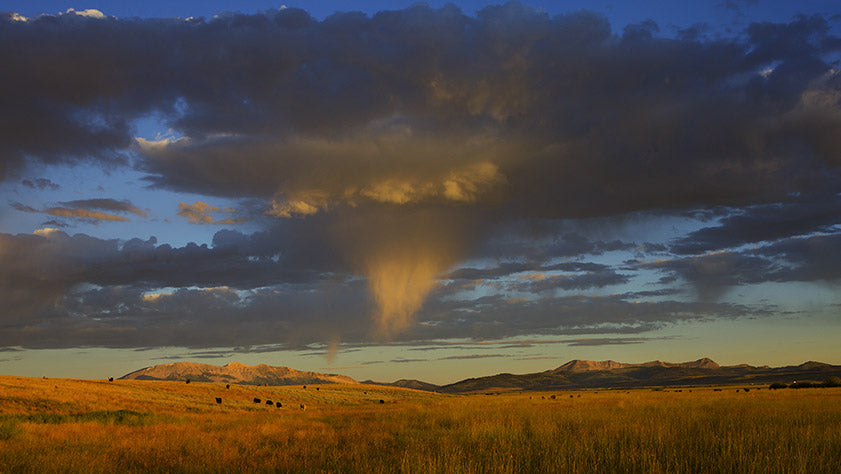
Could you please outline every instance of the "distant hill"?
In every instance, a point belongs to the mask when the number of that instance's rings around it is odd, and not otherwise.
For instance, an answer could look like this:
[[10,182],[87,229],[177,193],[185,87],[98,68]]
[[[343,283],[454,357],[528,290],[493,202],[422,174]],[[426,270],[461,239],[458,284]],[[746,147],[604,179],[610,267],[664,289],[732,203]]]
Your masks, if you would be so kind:
[[288,385],[309,384],[356,383],[354,379],[341,375],[299,371],[285,367],[276,367],[263,364],[252,366],[234,362],[221,366],[189,362],[179,362],[148,367],[125,375],[120,379],[145,380],[170,380],[202,382],[214,382],[253,385]]
[[[706,369],[720,369],[720,365],[708,358],[703,358],[695,361],[679,363],[674,363],[664,362],[657,360],[639,364],[632,364],[616,362],[611,360],[603,361],[575,360],[566,363],[559,367],[548,372],[555,374],[576,373],[587,372],[606,371],[618,369],[629,369],[658,367],[671,368]],[[742,367],[751,367],[746,365],[742,365]]]
[[800,365],[774,368],[766,366],[756,367],[744,364],[732,366],[721,366],[707,357],[690,362],[674,363],[655,361],[638,364],[621,363],[609,360],[603,361],[573,360],[549,371],[527,374],[504,374],[468,379],[439,387],[436,391],[448,393],[463,393],[487,391],[520,390],[524,391],[595,388],[618,388],[699,385],[755,384],[769,384],[775,382],[791,383],[796,380],[824,381],[831,376],[841,376],[841,367],[812,361]]
[[413,389],[418,390],[434,392],[439,391],[440,386],[433,384],[417,380],[401,379],[390,383],[376,382],[367,380],[360,383],[364,384],[381,385]]
[[[777,367],[747,365],[721,366],[707,357],[695,361],[676,363],[664,362],[659,360],[636,364],[611,361],[572,360],[554,369],[530,374],[502,374],[466,379],[452,384],[440,386],[417,380],[402,379],[391,383],[381,383],[368,380],[360,383],[407,388],[432,392],[457,393],[500,391],[533,391],[574,389],[720,385],[737,384],[752,384],[765,385],[775,382],[813,381],[822,382],[831,376],[841,377],[841,366],[811,361],[795,366]],[[148,367],[125,375],[121,379],[211,382],[256,385],[293,385],[343,383],[357,383],[353,378],[340,375],[299,371],[285,367],[274,367],[263,364],[254,366],[233,362],[223,366],[186,362],[179,362]]]

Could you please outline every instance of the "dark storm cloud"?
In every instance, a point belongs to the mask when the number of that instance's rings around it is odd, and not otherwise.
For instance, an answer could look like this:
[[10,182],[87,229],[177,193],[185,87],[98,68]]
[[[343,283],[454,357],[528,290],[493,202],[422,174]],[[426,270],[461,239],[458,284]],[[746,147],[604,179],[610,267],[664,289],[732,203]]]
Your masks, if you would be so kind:
[[521,281],[507,285],[507,290],[531,292],[536,293],[558,289],[565,290],[583,290],[627,283],[631,279],[626,275],[619,274],[611,269],[604,269],[599,271],[576,274],[547,275],[543,273],[533,273],[522,276]]
[[[841,159],[841,74],[830,64],[841,48],[823,16],[799,17],[788,23],[755,23],[733,37],[687,34],[667,39],[650,20],[614,33],[605,17],[584,11],[553,17],[514,3],[487,7],[471,18],[452,5],[436,10],[421,5],[368,17],[357,13],[336,14],[320,22],[297,9],[189,20],[92,18],[71,14],[19,21],[0,17],[0,102],[0,180],[19,176],[27,164],[96,162],[105,167],[133,165],[153,187],[256,200],[277,222],[252,235],[227,230],[216,233],[212,245],[174,248],[151,239],[121,242],[43,229],[39,235],[0,235],[0,298],[4,305],[0,345],[63,347],[75,345],[213,345],[323,342],[334,331],[350,341],[367,339],[365,319],[374,307],[382,330],[401,341],[459,337],[496,338],[533,334],[640,333],[678,320],[751,315],[751,308],[708,302],[631,302],[620,296],[511,299],[501,294],[467,301],[452,298],[459,285],[534,271],[561,273],[521,287],[521,291],[597,288],[628,282],[630,277],[598,263],[557,262],[616,251],[665,252],[664,246],[595,239],[558,227],[541,235],[541,222],[698,208],[722,221],[672,244],[682,254],[769,241],[754,253],[728,251],[642,264],[630,261],[622,271],[648,267],[663,271],[662,285],[684,279],[710,300],[732,285],[834,274],[814,248],[836,250],[835,236],[789,239],[801,232],[829,231],[834,224],[834,205],[789,199],[798,193],[838,194]],[[108,200],[71,201],[44,211],[54,215],[95,219],[106,211],[143,216],[131,202]],[[134,139],[133,121],[155,115],[175,132],[168,139]],[[437,278],[470,257],[500,262],[496,267],[451,270],[452,287],[434,290]],[[181,209],[185,218],[207,222],[211,206],[200,201]]]
[[21,183],[25,186],[34,189],[44,190],[45,189],[56,190],[60,189],[60,185],[57,184],[46,178],[35,178],[34,182],[27,179],[22,180]]
[[36,213],[41,212],[36,209],[30,206],[23,204],[19,202],[13,202],[9,205],[14,209],[21,212]]
[[330,208],[345,200],[383,202],[507,202],[510,213],[551,217],[605,215],[638,209],[756,201],[807,188],[836,187],[838,110],[839,76],[824,59],[841,48],[822,16],[798,17],[788,24],[750,24],[743,37],[687,40],[658,37],[654,23],[631,25],[618,35],[600,15],[581,11],[552,18],[527,6],[489,6],[470,18],[451,5],[438,10],[422,6],[374,15],[336,14],[319,23],[300,10],[289,9],[254,15],[230,15],[202,21],[87,18],[77,15],[43,16],[27,21],[2,20],[0,59],[15,66],[2,75],[3,99],[2,155],[5,175],[20,168],[26,155],[48,162],[87,158],[121,162],[132,141],[130,121],[155,111],[190,139],[140,146],[140,165],[158,185],[213,194],[276,198],[280,214]]
[[837,258],[841,253],[841,233],[833,233],[783,239],[755,250],[753,253],[768,258],[783,260],[787,265],[767,277],[776,281],[795,281],[812,282],[821,281],[829,283],[841,281],[841,267]]
[[496,358],[500,358],[513,357],[509,354],[469,354],[465,355],[458,355],[443,357],[437,360],[466,360],[475,359]]
[[554,260],[574,258],[590,255],[602,255],[607,252],[636,250],[653,251],[660,247],[651,248],[647,244],[640,247],[633,243],[616,240],[612,241],[592,240],[577,232],[564,231],[564,225],[570,225],[567,221],[553,221],[551,225],[544,221],[536,223],[518,220],[513,224],[500,225],[492,232],[486,233],[484,241],[477,244],[471,252],[472,257],[480,259],[509,259],[514,261],[501,262],[495,267],[472,268],[466,267],[451,272],[448,278],[467,278],[471,279],[486,278],[494,278],[519,272],[534,271],[597,271],[603,269],[603,265],[580,262],[550,263]]
[[[135,288],[113,286],[99,289],[78,291],[60,300],[60,304],[42,308],[22,324],[11,324],[8,318],[2,322],[6,327],[0,336],[0,345],[30,348],[60,348],[84,346],[119,347],[150,347],[173,346],[200,348],[272,344],[300,350],[309,342],[320,342],[324,336],[338,331],[356,341],[365,338],[365,302],[358,297],[364,293],[353,287],[333,289],[329,291],[303,291],[295,288],[273,287],[240,293],[225,287],[176,290],[172,292],[145,293]],[[341,317],[330,316],[332,307],[344,308]]]
[[69,235],[54,229],[39,230],[36,235],[0,234],[0,289],[6,299],[5,316],[11,319],[24,319],[38,312],[36,308],[44,308],[64,300],[72,289],[85,285],[112,286],[127,286],[139,289],[226,286],[239,289],[249,289],[284,283],[306,283],[321,279],[321,272],[344,272],[335,257],[318,242],[318,235],[310,234],[316,222],[309,221],[305,228],[300,221],[289,221],[279,229],[246,235],[227,229],[216,234],[213,247],[191,243],[177,249],[165,244],[158,245],[154,237],[147,240],[133,239],[123,242],[100,239],[83,234]]
[[637,338],[589,338],[572,340],[568,342],[568,345],[573,346],[592,346],[615,345],[641,344],[651,340],[653,338],[639,337]]
[[[373,303],[365,294],[363,280],[342,276],[343,268],[335,266],[336,258],[317,254],[306,257],[306,245],[311,243],[301,221],[284,221],[290,228],[247,235],[230,229],[217,232],[212,247],[191,244],[178,248],[157,244],[155,239],[126,241],[104,240],[80,234],[71,236],[56,230],[45,230],[36,235],[0,235],[0,290],[4,303],[0,346],[45,347],[71,347],[85,345],[113,347],[182,346],[199,348],[280,344],[285,348],[301,348],[334,335],[349,343],[371,343],[368,319]],[[715,317],[738,317],[757,313],[753,309],[736,305],[669,301],[631,303],[621,296],[512,299],[501,295],[458,301],[442,293],[428,301],[417,317],[420,322],[395,337],[395,343],[457,338],[496,339],[534,334],[639,333],[681,320]],[[563,266],[569,270],[604,268],[585,263],[568,263]],[[794,257],[794,246],[787,252]]]
[[469,300],[430,301],[419,314],[419,324],[400,337],[400,340],[429,340],[450,338],[456,336],[487,340],[536,334],[549,335],[602,334],[636,334],[652,330],[675,322],[713,318],[731,318],[766,314],[769,310],[725,303],[671,301],[649,302],[629,301],[618,295],[592,297],[576,295],[572,296],[537,298],[511,298],[501,295],[496,295]]
[[671,251],[680,254],[696,254],[713,250],[736,247],[746,244],[751,244],[818,232],[824,232],[841,223],[841,196],[835,194],[829,195],[809,195],[792,201],[754,206],[733,210],[733,214],[722,219],[717,226],[707,227],[695,231],[673,243],[670,247]]
[[[120,347],[149,347],[172,346],[199,348],[270,345],[276,349],[305,349],[310,344],[323,342],[326,334],[340,334],[344,344],[375,344],[366,323],[370,306],[359,284],[351,282],[328,288],[321,285],[302,287],[283,285],[239,292],[227,287],[183,289],[153,293],[130,287],[116,286],[76,291],[40,308],[20,324],[7,317],[2,322],[5,327],[0,336],[0,346],[31,348],[60,348],[84,346]],[[465,311],[492,301],[467,301],[451,306],[455,311],[444,314],[422,312],[420,325],[409,329],[387,344],[416,343],[427,345],[435,340],[467,337],[477,340],[495,340],[538,333],[564,335],[587,334],[637,334],[680,321],[719,317],[730,318],[763,313],[738,305],[676,302],[648,303],[630,303],[615,297],[592,298],[568,297],[527,302],[498,301],[482,312]],[[570,339],[559,342],[574,344],[620,344],[615,342]]]
[[[698,297],[703,301],[715,300],[721,297],[727,289],[742,284],[767,282],[768,275],[779,270],[780,266],[769,259],[730,251],[720,251],[718,252],[690,257],[656,261],[644,264],[644,267],[660,269],[670,273],[693,285]],[[671,279],[663,283],[671,283]]]
[[609,269],[607,266],[599,264],[587,262],[564,262],[556,264],[542,265],[529,263],[507,262],[503,262],[494,267],[479,268],[467,267],[455,270],[443,278],[450,279],[465,279],[469,280],[482,279],[495,279],[505,277],[514,277],[515,274],[527,272],[547,272],[554,271],[577,272],[603,272]]
[[[820,234],[803,237],[792,237],[779,240],[769,244],[740,251],[719,251],[695,256],[655,261],[641,264],[642,267],[661,269],[691,284],[696,290],[699,297],[705,300],[714,300],[722,296],[726,290],[744,284],[751,284],[767,282],[814,282],[837,283],[841,278],[841,269],[835,257],[841,253],[841,233],[836,232],[829,234]],[[670,279],[662,283],[672,283],[675,279]]]

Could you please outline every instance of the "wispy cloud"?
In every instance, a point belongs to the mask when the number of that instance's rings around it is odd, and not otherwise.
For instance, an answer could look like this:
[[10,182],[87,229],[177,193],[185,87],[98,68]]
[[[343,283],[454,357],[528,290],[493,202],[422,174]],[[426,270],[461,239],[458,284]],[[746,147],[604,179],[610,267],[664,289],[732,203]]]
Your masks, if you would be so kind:
[[211,214],[219,214],[217,213],[230,214],[237,211],[233,208],[227,208],[221,209],[201,201],[197,201],[192,204],[188,204],[183,202],[178,204],[178,215],[185,218],[192,224],[235,225],[246,221],[244,218],[233,218],[231,217],[219,220],[215,220]]

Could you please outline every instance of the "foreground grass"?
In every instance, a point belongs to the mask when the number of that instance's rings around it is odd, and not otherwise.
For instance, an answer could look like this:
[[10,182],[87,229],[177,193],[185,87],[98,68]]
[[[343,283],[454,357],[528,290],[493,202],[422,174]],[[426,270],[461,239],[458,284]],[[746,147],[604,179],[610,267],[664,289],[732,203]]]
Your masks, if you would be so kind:
[[[841,389],[806,389],[794,391],[694,389],[690,391],[569,392],[452,396],[373,386],[248,387],[201,383],[122,381],[108,382],[0,377],[0,472],[147,472],[219,472],[242,471],[303,472],[714,472],[837,472],[841,462]],[[282,402],[283,408],[252,403],[254,397]]]

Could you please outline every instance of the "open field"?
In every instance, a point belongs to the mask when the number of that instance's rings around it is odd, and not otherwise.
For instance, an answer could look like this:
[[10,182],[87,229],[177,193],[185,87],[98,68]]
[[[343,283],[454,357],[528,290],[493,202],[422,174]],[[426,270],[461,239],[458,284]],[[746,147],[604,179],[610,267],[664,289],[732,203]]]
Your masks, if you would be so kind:
[[[199,383],[144,381],[99,381],[0,377],[0,472],[99,471],[122,472],[155,471],[180,472],[278,471],[283,472],[754,472],[837,472],[841,462],[841,388],[736,391],[736,387],[657,391],[648,389],[624,391],[562,391],[459,396],[366,385],[339,385],[263,387]],[[266,398],[283,403],[283,408],[265,405]]]

